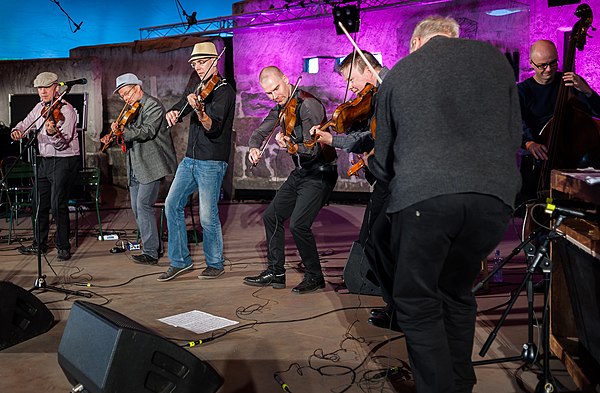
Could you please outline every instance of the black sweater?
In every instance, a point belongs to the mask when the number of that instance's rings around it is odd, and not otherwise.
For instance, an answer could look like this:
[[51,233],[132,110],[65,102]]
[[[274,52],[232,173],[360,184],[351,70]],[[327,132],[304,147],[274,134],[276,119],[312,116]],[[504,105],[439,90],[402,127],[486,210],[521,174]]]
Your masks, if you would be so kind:
[[370,169],[377,178],[390,182],[390,202],[387,213],[397,212],[415,203],[440,195],[460,193],[478,193],[496,196],[509,206],[513,205],[520,183],[520,175],[516,166],[516,155],[521,139],[521,118],[517,91],[512,69],[504,56],[488,43],[436,36],[419,49],[398,62],[387,76],[378,93],[377,124],[374,156],[369,161]]

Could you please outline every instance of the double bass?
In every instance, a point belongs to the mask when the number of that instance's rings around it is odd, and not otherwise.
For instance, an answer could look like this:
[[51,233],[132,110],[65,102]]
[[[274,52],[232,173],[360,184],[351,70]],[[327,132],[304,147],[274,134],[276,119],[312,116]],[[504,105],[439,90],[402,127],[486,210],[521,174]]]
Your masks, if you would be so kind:
[[[592,117],[580,101],[574,96],[572,87],[561,84],[558,93],[554,114],[550,121],[545,125],[540,134],[543,144],[548,148],[548,160],[543,162],[538,185],[538,197],[547,196],[550,186],[550,174],[552,169],[569,169],[600,165],[600,121]],[[582,4],[577,7],[575,14],[580,19],[575,23],[570,38],[566,58],[564,63],[563,72],[574,72],[575,49],[582,51],[586,43],[587,31],[592,24],[593,16],[591,8],[586,4]]]

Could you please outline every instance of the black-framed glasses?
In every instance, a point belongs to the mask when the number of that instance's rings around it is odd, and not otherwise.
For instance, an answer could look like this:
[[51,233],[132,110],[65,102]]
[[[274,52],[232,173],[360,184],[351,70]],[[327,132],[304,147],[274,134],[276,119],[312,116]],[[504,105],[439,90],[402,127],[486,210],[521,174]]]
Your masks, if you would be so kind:
[[543,71],[547,69],[548,67],[553,68],[557,66],[558,64],[558,59],[553,60],[547,63],[536,64],[533,60],[530,59],[531,64],[539,70]]
[[208,63],[208,62],[213,60],[212,58],[208,58],[206,59],[196,60],[191,62],[190,65],[193,69],[194,68],[198,65],[198,66],[202,66]]

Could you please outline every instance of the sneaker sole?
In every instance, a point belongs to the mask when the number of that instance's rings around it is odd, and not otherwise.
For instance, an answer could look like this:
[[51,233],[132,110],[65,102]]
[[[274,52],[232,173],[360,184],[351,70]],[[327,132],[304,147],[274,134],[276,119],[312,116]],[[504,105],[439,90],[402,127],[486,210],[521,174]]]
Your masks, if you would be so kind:
[[243,281],[244,284],[251,286],[260,287],[264,287],[271,286],[275,289],[284,289],[286,288],[286,284],[274,283],[275,284],[269,283],[260,284],[262,283],[254,283],[246,281]]
[[218,275],[209,276],[201,275],[198,276],[199,279],[214,279],[219,277],[223,275],[224,274],[224,270],[221,270]]
[[164,278],[157,278],[157,281],[162,282],[168,281],[171,280],[185,272],[189,270],[193,267],[193,264],[183,268],[174,274],[168,277]]

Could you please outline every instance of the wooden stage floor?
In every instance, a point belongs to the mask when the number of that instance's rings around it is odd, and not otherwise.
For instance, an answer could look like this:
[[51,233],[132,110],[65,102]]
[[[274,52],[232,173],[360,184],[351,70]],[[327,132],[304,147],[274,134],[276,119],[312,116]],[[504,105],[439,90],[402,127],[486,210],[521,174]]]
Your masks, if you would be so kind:
[[[357,237],[364,209],[362,205],[331,204],[323,208],[313,227],[322,259],[327,285],[324,290],[302,295],[293,294],[290,289],[301,281],[300,260],[291,237],[287,234],[287,289],[259,288],[243,285],[242,278],[264,270],[266,244],[261,215],[267,204],[248,202],[221,204],[220,209],[223,226],[226,263],[225,275],[213,280],[202,280],[197,277],[204,267],[202,245],[190,244],[195,269],[169,282],[157,282],[156,277],[168,267],[166,254],[155,267],[133,264],[130,252],[109,254],[116,241],[98,241],[93,212],[86,214],[81,223],[83,235],[70,261],[63,262],[56,259],[56,250],[52,249],[41,262],[49,284],[74,290],[83,290],[93,295],[89,301],[115,310],[178,343],[210,337],[212,333],[198,334],[159,322],[159,318],[194,310],[202,311],[240,322],[228,328],[229,332],[218,339],[186,350],[212,365],[224,377],[223,393],[275,392],[281,389],[273,376],[277,371],[292,392],[410,392],[412,385],[403,335],[368,325],[369,309],[383,303],[377,296],[350,294],[343,286],[343,269],[352,243]],[[0,351],[0,393],[53,392],[67,393],[71,387],[58,364],[57,351],[73,302],[81,298],[51,291],[35,290],[35,294],[53,313],[56,323],[49,332]],[[481,359],[477,354],[497,322],[512,291],[524,275],[524,258],[519,256],[504,268],[504,283],[495,284],[478,296],[479,311],[473,359]],[[485,393],[534,392],[540,370],[536,365],[530,369],[521,362],[477,366],[478,383],[474,392]],[[3,218],[0,225],[0,278],[30,290],[37,278],[37,257],[17,254],[18,243],[6,244],[7,224]],[[527,341],[527,309],[525,296],[521,295],[488,352],[487,360],[519,355],[523,344]],[[135,240],[135,222],[125,199],[114,204],[122,209],[102,211],[104,231],[117,231],[122,239]],[[564,386],[564,391],[574,391],[573,384],[559,361],[552,360],[552,373]],[[508,229],[505,240],[498,246],[506,256],[518,243],[516,234],[519,222]],[[29,217],[20,217],[16,237],[29,245],[32,235]],[[378,376],[381,370],[400,366],[400,371],[388,378]],[[540,315],[542,295],[536,295],[535,303],[538,319]],[[535,326],[535,339],[539,346],[540,329]],[[94,331],[89,331],[89,340],[94,340]]]

